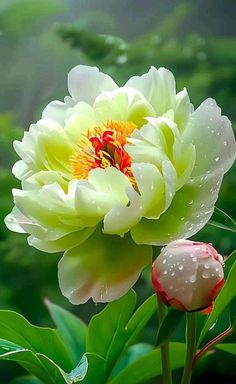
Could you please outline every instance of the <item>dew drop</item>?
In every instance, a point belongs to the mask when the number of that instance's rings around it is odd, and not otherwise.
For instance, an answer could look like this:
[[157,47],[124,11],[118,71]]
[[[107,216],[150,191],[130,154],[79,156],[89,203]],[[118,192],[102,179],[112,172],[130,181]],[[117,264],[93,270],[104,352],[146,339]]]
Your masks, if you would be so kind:
[[206,279],[210,277],[210,275],[209,271],[203,271],[202,276],[205,280]]
[[169,272],[166,270],[164,270],[163,273],[165,275]]
[[187,203],[190,205],[194,204],[193,203],[193,200],[191,200]]
[[224,146],[227,146],[227,141],[225,141],[223,142]]
[[183,265],[182,264],[178,266],[179,271],[180,270],[183,270]]
[[196,282],[196,277],[197,276],[193,275],[191,277],[190,275],[189,281],[192,283]]
[[216,157],[215,160],[215,162],[218,162],[220,158],[218,157]]
[[209,264],[205,264],[204,267],[205,269],[209,269],[210,267],[210,265]]
[[213,121],[213,118],[211,117],[208,119],[211,121]]
[[163,259],[162,264],[165,264],[166,263],[166,259]]
[[172,273],[171,271],[171,276],[174,276],[175,274],[174,270]]

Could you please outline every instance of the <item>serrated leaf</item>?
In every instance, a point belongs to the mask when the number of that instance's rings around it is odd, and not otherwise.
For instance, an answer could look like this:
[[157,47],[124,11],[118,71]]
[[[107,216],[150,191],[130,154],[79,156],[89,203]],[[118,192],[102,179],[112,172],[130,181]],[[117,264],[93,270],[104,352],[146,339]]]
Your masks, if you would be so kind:
[[167,315],[164,319],[161,325],[157,335],[157,345],[159,345],[167,341],[172,335],[178,326],[180,322],[185,315],[185,312],[174,309],[170,309],[170,310]]
[[[148,353],[144,356],[129,365],[108,383],[111,384],[134,384],[145,383],[149,380],[155,377],[160,376],[162,372],[161,355],[160,349],[158,348]],[[172,370],[183,367],[185,362],[185,354],[186,348],[184,344],[180,343],[169,343],[170,349],[170,359]]]
[[236,260],[231,268],[225,283],[215,301],[213,310],[212,311],[208,317],[202,329],[198,343],[199,344],[201,343],[209,330],[213,325],[219,316],[224,310],[231,301],[236,295],[236,283],[235,285],[236,277]]
[[70,350],[73,357],[73,361],[74,365],[77,364],[85,352],[86,342],[86,336],[87,328],[84,322],[74,315],[68,311],[53,303],[48,300],[45,300],[46,305],[48,308],[51,316],[57,328],[57,330],[61,338]]

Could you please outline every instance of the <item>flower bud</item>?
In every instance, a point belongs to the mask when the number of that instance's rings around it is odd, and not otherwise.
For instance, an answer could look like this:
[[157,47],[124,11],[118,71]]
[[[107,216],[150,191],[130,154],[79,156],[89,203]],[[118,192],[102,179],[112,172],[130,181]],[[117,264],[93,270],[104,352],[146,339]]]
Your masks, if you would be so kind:
[[186,311],[193,311],[207,309],[211,309],[213,301],[224,282],[223,259],[210,244],[185,240],[178,240],[170,243],[162,249],[161,253],[153,263],[152,278],[153,286],[159,297],[166,305],[170,305],[178,309]]

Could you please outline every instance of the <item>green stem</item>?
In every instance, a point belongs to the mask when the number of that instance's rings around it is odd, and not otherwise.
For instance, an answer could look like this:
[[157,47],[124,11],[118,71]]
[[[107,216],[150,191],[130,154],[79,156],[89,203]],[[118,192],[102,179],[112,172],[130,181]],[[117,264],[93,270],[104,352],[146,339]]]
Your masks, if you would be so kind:
[[[163,384],[172,384],[172,379],[170,363],[169,348],[169,344],[170,343],[166,342],[160,346],[161,353],[162,367],[162,372]],[[168,311],[166,306],[159,300],[158,296],[157,295],[158,309],[158,315],[159,329]]]
[[196,314],[193,312],[187,312],[186,336],[186,340],[187,348],[185,364],[184,370],[182,378],[181,384],[189,384],[191,379],[192,374],[193,362],[196,349]]

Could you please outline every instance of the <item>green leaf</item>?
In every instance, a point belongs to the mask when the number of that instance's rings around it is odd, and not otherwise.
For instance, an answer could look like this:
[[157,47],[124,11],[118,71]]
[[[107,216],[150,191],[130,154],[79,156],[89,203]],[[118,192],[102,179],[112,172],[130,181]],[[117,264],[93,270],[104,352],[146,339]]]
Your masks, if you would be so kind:
[[156,295],[153,295],[146,300],[133,314],[136,302],[136,293],[131,289],[126,295],[117,301],[109,304],[107,306],[102,312],[92,318],[88,327],[87,348],[87,352],[95,353],[106,360],[105,369],[106,377],[108,377],[120,357],[135,340],[150,319],[153,314],[156,310]]
[[46,384],[55,384],[55,377],[57,377],[57,384],[65,384],[66,382],[64,378],[60,369],[54,364],[47,364],[47,368],[46,368],[38,355],[29,350],[25,349],[20,350],[18,348],[15,352],[11,351],[1,355],[0,359],[16,361],[19,364],[30,373],[41,380]]
[[216,207],[215,206],[215,210],[211,220],[207,223],[210,225],[226,230],[234,232],[236,232],[236,222],[226,213],[222,210]]
[[88,360],[88,369],[87,373],[85,377],[82,381],[83,384],[105,384],[106,382],[105,365],[106,361],[101,357],[95,354],[91,353],[86,353],[85,355]]
[[126,354],[121,358],[112,374],[112,377],[115,377],[117,375],[130,364],[134,362],[136,360],[150,352],[154,349],[154,346],[150,344],[144,343],[140,343],[133,345],[129,348],[128,349]]
[[236,260],[236,250],[234,251],[233,251],[225,261],[224,274],[224,275],[226,279],[233,265]]
[[69,353],[56,331],[52,329],[39,327],[32,325],[22,316],[16,312],[0,310],[0,338],[16,344],[24,349],[31,351],[34,353],[42,353],[52,360],[65,371],[71,371],[73,364],[72,358]]
[[227,343],[223,344],[224,343],[220,344],[217,344],[215,347],[215,348],[231,354],[236,355],[236,344],[234,343]]
[[105,309],[93,317],[88,326],[87,343],[87,352],[96,354],[106,360],[106,373],[109,374],[123,348],[126,341],[126,337],[125,328],[134,310],[136,302],[136,293],[131,289],[125,296],[118,300],[108,304]]
[[169,339],[172,335],[178,326],[183,317],[184,317],[185,313],[184,311],[180,311],[176,309],[170,309],[170,310],[167,315],[164,319],[161,325],[157,335],[157,345],[159,345],[163,343]]
[[44,384],[43,382],[39,380],[35,377],[31,376],[21,376],[23,377],[19,377],[11,381],[10,384]]
[[234,261],[234,263],[230,270],[225,283],[215,301],[213,310],[212,311],[208,317],[205,323],[199,338],[198,344],[200,344],[206,335],[209,330],[213,325],[219,316],[224,310],[231,301],[236,295],[236,283],[235,285],[236,277],[236,261]]
[[71,371],[68,375],[69,382],[73,383],[77,383],[78,381],[82,381],[85,377],[87,373],[88,369],[88,360],[86,356],[87,355],[84,355],[77,366]]
[[57,327],[57,331],[61,338],[70,350],[73,357],[73,361],[74,365],[77,364],[85,352],[86,338],[87,327],[84,322],[74,315],[68,311],[67,311],[59,306],[54,304],[48,300],[44,300],[49,310],[51,316],[54,322]]
[[[162,372],[161,355],[160,349],[158,348],[148,353],[144,356],[129,365],[110,381],[109,380],[109,384],[134,384],[145,383],[149,380],[155,377],[160,376]],[[171,366],[173,370],[179,368],[183,367],[185,362],[185,352],[186,348],[184,344],[180,343],[170,343],[170,356]]]
[[154,294],[148,298],[135,312],[130,319],[125,329],[126,333],[126,338],[127,340],[125,345],[124,348],[126,348],[133,343],[142,330],[153,315],[156,311],[157,307],[157,303],[156,294]]
[[64,372],[55,362],[48,357],[40,353],[35,353],[28,349],[24,349],[20,347],[20,346],[6,340],[0,339],[0,359],[8,360],[12,360],[16,362],[36,377],[42,381],[47,384],[55,384],[55,382],[58,384],[69,384],[76,383],[83,380],[88,370],[88,366],[87,357],[83,356],[78,366],[69,373]]

